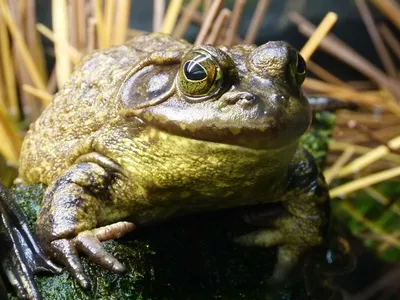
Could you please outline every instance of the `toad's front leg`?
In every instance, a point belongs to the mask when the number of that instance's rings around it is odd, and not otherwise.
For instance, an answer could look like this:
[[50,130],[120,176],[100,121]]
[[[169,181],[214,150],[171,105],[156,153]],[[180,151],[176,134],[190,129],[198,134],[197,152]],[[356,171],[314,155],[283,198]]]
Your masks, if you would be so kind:
[[105,200],[109,197],[108,188],[114,179],[118,176],[122,176],[118,165],[107,158],[96,153],[92,153],[82,157],[78,163],[73,165],[57,180],[47,188],[37,221],[37,235],[45,251],[53,258],[65,266],[84,288],[90,287],[90,282],[84,272],[77,252],[83,252],[94,262],[107,269],[117,272],[124,272],[124,267],[117,259],[103,249],[100,241],[118,238],[134,229],[134,224],[127,222],[120,222],[97,229],[97,218]]
[[282,202],[284,209],[283,213],[275,218],[270,218],[268,212],[268,205],[265,206],[265,210],[257,208],[249,211],[244,217],[247,222],[256,226],[272,226],[272,228],[262,229],[237,238],[237,242],[244,245],[265,247],[278,246],[277,261],[273,275],[269,282],[280,282],[285,278],[287,274],[297,263],[303,254],[311,248],[322,244],[329,224],[330,211],[328,190],[323,177],[319,172],[312,156],[301,149],[297,154],[293,163],[289,170],[287,191]]

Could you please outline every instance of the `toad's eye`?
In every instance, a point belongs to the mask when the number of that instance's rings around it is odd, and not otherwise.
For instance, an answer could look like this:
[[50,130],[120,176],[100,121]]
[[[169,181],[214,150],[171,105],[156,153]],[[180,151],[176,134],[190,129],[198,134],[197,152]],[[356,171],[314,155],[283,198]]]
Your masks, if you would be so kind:
[[296,79],[296,83],[299,85],[301,85],[304,81],[306,77],[306,63],[301,55],[298,52],[297,56],[295,69],[296,71],[296,76],[295,74]]
[[221,84],[222,75],[220,67],[211,55],[205,52],[196,51],[191,53],[186,56],[182,65],[178,79],[178,84],[181,91],[187,96],[193,98],[204,97],[212,94]]
[[201,64],[194,60],[185,63],[184,68],[184,72],[186,79],[193,81],[199,81],[203,80],[207,78],[207,72]]
[[300,74],[304,74],[306,71],[306,64],[303,58],[300,54],[298,54],[297,61],[297,73]]

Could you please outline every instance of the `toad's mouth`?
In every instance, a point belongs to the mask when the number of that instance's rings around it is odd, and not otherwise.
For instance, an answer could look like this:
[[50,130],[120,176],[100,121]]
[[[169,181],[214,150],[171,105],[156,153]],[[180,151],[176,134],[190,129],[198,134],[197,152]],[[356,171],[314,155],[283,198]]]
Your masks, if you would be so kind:
[[186,119],[167,118],[150,112],[145,109],[140,109],[130,112],[130,116],[138,118],[148,125],[156,129],[167,133],[192,139],[202,141],[239,146],[254,149],[277,149],[282,148],[297,142],[300,137],[307,129],[309,125],[309,121],[305,119],[300,123],[296,120],[289,122],[282,123],[276,118],[270,118],[261,122],[255,122],[248,124],[242,120],[238,121],[225,122],[208,120],[192,120],[189,115]]
[[243,105],[238,101],[232,103],[226,96],[229,92],[223,96],[214,100],[195,103],[186,102],[174,95],[154,104],[140,107],[128,107],[124,114],[127,117],[135,117],[140,119],[148,125],[164,132],[197,140],[241,146],[256,149],[279,149],[297,141],[308,128],[311,121],[311,113],[307,100],[299,102],[297,98],[272,96],[255,97],[250,101],[252,105]]

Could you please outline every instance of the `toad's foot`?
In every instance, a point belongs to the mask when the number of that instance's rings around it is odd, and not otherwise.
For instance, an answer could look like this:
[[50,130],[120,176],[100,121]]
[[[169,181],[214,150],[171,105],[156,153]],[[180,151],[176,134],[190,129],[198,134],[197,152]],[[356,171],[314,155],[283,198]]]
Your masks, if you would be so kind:
[[246,222],[258,227],[266,227],[272,225],[269,229],[264,228],[249,234],[237,238],[237,242],[245,245],[267,247],[278,246],[277,263],[272,277],[269,282],[281,282],[300,259],[303,254],[311,248],[322,244],[328,228],[330,211],[328,190],[323,177],[319,172],[314,160],[305,150],[299,150],[296,153],[293,163],[289,168],[288,173],[287,186],[281,202],[283,211],[279,217],[271,216],[271,209],[267,203],[264,208],[257,207],[247,212],[244,218]]
[[[102,208],[106,206],[104,202],[109,197],[110,185],[116,180],[122,176],[120,168],[117,164],[106,157],[96,153],[90,153],[78,158],[79,163],[73,165],[61,176],[47,188],[37,220],[37,235],[42,246],[49,255],[65,266],[84,288],[89,288],[90,283],[83,270],[79,257],[78,252],[87,254],[90,260],[105,268],[119,273],[124,271],[124,267],[110,254],[105,251],[100,242],[106,240],[118,238],[134,229],[134,224],[126,222],[121,222],[95,229],[98,224],[97,218],[102,212]],[[104,222],[113,223],[114,219],[105,218]]]
[[76,280],[77,279],[81,286],[86,289],[90,287],[90,282],[85,273],[79,258],[78,251],[85,253],[91,261],[101,266],[106,269],[117,273],[121,273],[125,271],[124,266],[113,256],[105,250],[101,244],[101,241],[116,239],[132,231],[135,227],[133,223],[127,222],[119,222],[107,226],[81,232],[74,238],[70,239],[61,239],[55,240],[49,243],[46,250],[58,261],[67,267],[67,268]]
[[285,279],[287,275],[299,261],[302,255],[309,249],[314,246],[322,244],[322,234],[318,228],[320,227],[311,221],[303,220],[299,218],[286,216],[278,219],[273,224],[280,229],[263,229],[238,237],[235,241],[243,245],[250,246],[270,247],[274,246],[278,246],[277,255],[277,262],[272,276],[268,281],[271,283],[276,283],[281,282]]

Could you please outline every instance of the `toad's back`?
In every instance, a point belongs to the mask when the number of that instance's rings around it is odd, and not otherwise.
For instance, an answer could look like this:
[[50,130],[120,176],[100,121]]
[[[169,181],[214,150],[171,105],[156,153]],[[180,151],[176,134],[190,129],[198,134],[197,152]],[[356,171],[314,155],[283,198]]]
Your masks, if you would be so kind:
[[45,110],[36,122],[32,124],[22,146],[19,173],[21,179],[26,183],[50,183],[75,161],[80,155],[89,150],[93,135],[105,125],[118,120],[121,107],[116,95],[127,74],[154,51],[166,53],[176,51],[182,52],[191,46],[182,40],[178,41],[164,35],[152,34],[138,37],[124,45],[97,52],[84,58],[71,77],[56,95],[52,102]]

